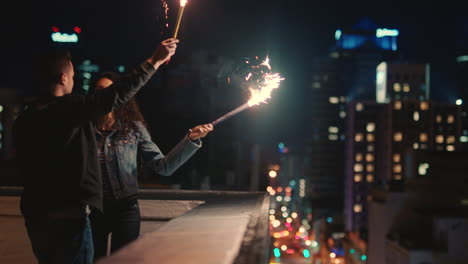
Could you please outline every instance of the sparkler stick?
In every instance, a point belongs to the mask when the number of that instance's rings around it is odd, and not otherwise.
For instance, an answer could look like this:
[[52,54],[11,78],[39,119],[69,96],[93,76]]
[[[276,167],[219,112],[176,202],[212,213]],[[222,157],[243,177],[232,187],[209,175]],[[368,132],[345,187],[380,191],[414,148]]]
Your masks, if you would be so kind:
[[215,126],[220,123],[241,112],[246,109],[250,107],[248,104],[249,103],[246,103],[224,115],[212,122],[210,123],[214,126]]
[[[175,29],[174,28],[173,38],[177,38],[178,33],[180,26],[181,21],[185,6],[188,0],[180,0],[180,6],[178,12]],[[166,65],[169,64],[170,60],[169,58],[166,62]]]

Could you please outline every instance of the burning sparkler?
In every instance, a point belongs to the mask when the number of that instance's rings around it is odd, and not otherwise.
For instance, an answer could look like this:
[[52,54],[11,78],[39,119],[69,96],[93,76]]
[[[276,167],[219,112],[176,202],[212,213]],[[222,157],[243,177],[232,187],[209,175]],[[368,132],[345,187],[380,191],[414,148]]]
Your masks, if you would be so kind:
[[176,24],[173,36],[173,38],[177,38],[178,33],[179,29],[183,14],[185,6],[188,0],[180,0],[180,7],[178,12],[177,21],[176,19]]
[[[180,26],[181,21],[185,6],[187,4],[188,0],[180,0],[180,5],[177,17],[176,24],[173,35],[173,38],[177,38],[178,33]],[[166,62],[166,65],[169,64],[170,60],[169,58]]]
[[[278,88],[282,80],[285,80],[277,73],[271,73],[271,67],[269,64],[269,60],[268,56],[261,64],[255,65],[250,66],[250,70],[246,72],[245,81],[249,82],[249,88],[251,96],[249,100],[244,104],[217,119],[210,123],[214,126],[239,113],[255,105],[262,103],[267,103],[267,99],[271,98],[271,94],[273,90]],[[249,60],[246,60],[245,63],[250,65],[251,64]]]

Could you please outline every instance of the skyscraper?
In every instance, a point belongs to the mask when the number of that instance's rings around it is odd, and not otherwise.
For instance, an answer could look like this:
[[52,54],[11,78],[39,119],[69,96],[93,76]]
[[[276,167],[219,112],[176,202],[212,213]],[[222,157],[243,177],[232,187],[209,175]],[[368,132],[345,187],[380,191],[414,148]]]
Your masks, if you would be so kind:
[[348,115],[347,103],[354,100],[375,100],[376,66],[384,60],[390,60],[398,55],[397,39],[399,30],[380,28],[366,16],[354,26],[337,29],[335,33],[336,45],[332,47],[328,56],[314,58],[311,63],[310,84],[307,97],[309,107],[306,119],[306,128],[310,136],[307,145],[308,166],[306,168],[306,174],[311,180],[311,201],[313,209],[324,213],[314,215],[317,217],[325,217],[343,214],[344,203],[336,201],[344,201],[345,161],[346,119]]
[[368,199],[372,188],[394,189],[402,186],[412,168],[405,157],[407,152],[417,150],[446,151],[450,152],[458,150],[460,145],[459,139],[461,134],[461,107],[454,104],[439,103],[428,100],[429,79],[426,71],[428,65],[393,64],[381,63],[377,68],[377,88],[382,94],[377,93],[377,102],[357,102],[350,104],[347,131],[346,158],[347,162],[346,171],[346,206],[345,213],[347,230],[360,232],[366,238],[367,229]]

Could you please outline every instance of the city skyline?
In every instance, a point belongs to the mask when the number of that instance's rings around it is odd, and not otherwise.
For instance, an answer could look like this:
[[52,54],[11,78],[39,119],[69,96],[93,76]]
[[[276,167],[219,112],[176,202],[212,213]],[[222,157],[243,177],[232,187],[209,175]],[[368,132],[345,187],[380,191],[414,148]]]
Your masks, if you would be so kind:
[[[271,134],[267,132],[275,128],[281,139],[294,141],[305,136],[299,131],[289,127],[299,127],[304,121],[300,111],[308,104],[302,98],[308,85],[310,70],[309,61],[317,56],[326,55],[335,42],[335,31],[340,28],[351,27],[367,16],[378,25],[387,28],[399,29],[398,47],[405,60],[431,64],[433,72],[433,99],[450,102],[458,97],[451,69],[455,68],[457,51],[467,42],[468,19],[454,7],[439,9],[435,6],[411,4],[395,2],[385,8],[374,5],[343,3],[334,7],[307,2],[287,5],[279,1],[211,1],[201,0],[189,2],[179,36],[182,42],[173,61],[175,65],[197,51],[208,51],[214,55],[236,60],[246,56],[270,56],[272,66],[287,79],[269,104],[255,110],[262,114],[260,121],[263,128],[256,137],[259,141]],[[164,37],[171,34],[178,1],[169,1],[169,28],[163,27],[164,13],[160,1],[145,1],[137,5],[129,5],[124,1],[101,1],[97,3],[83,1],[78,4],[68,1],[48,1],[12,9],[13,16],[4,24],[4,35],[9,37],[2,54],[8,63],[2,65],[1,72],[7,73],[0,81],[0,87],[31,91],[34,85],[26,80],[21,82],[16,81],[22,74],[17,68],[32,70],[27,63],[29,55],[50,44],[51,27],[56,26],[70,33],[75,25],[82,29],[83,39],[79,47],[71,50],[75,59],[89,57],[101,64],[120,64],[132,67],[145,58],[153,46]],[[267,142],[278,141],[274,137]],[[407,7],[400,11],[399,6]]]

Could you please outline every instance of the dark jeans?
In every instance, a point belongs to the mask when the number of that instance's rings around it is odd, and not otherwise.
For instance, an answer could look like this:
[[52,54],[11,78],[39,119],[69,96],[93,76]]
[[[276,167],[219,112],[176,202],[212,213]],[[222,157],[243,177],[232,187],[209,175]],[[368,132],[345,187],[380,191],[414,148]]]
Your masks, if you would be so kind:
[[92,264],[94,252],[93,245],[90,222],[88,216],[79,218],[59,219],[52,220],[31,218],[25,217],[25,224],[32,245],[33,251],[37,259],[39,264]]
[[111,253],[119,249],[132,241],[137,239],[140,233],[140,223],[141,219],[139,206],[136,200],[131,201],[104,201],[104,214],[97,212],[92,212],[90,216],[93,233],[93,236],[95,255],[96,260],[107,255],[108,239],[110,232],[111,234],[110,249]]

